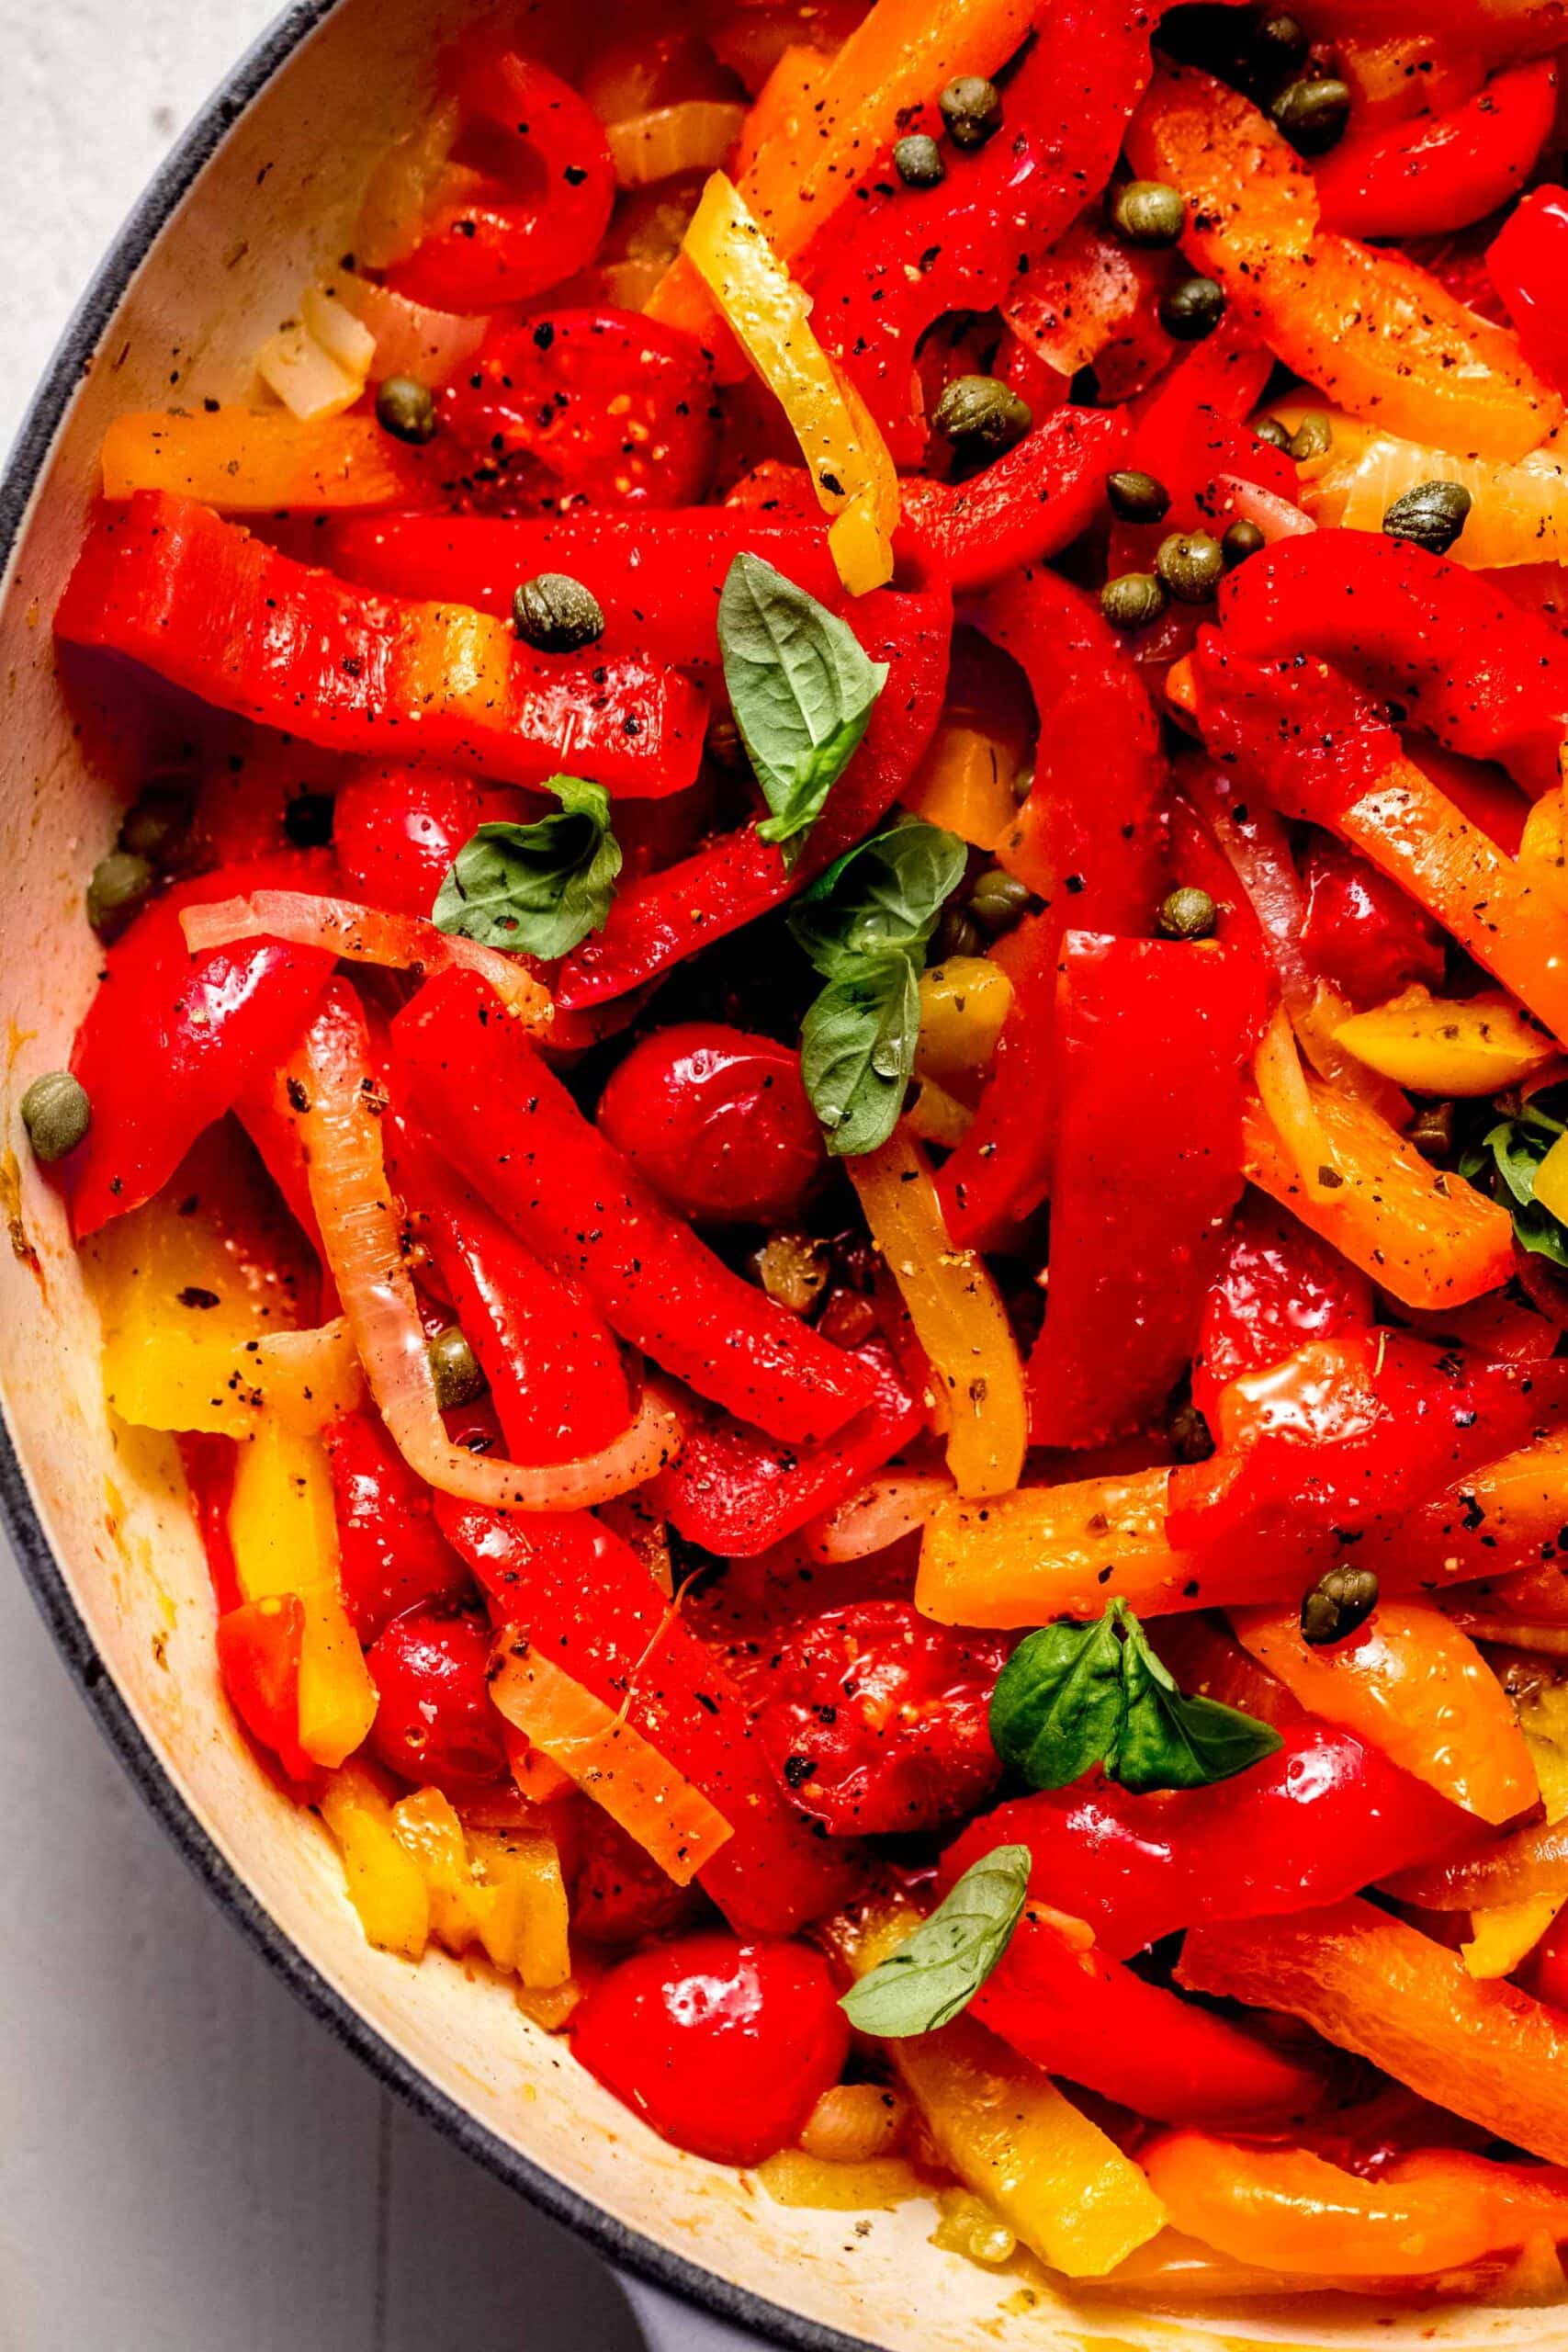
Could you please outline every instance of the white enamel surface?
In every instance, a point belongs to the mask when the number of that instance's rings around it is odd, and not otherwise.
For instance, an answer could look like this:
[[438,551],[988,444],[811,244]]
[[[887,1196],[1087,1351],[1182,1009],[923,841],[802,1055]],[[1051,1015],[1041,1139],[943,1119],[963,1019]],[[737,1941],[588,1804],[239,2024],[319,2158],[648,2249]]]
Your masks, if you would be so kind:
[[[983,2341],[1021,2346],[1214,2345],[1244,2335],[1347,2343],[1560,2344],[1560,2316],[1525,2312],[1318,2317],[1234,2318],[1208,2330],[1100,2303],[1017,2310],[1017,2278],[994,2277],[929,2247],[929,2206],[869,2218],[780,2211],[751,2183],[668,2150],[573,2068],[563,2047],[525,2025],[503,1987],[433,1955],[418,1971],[367,1950],[344,1896],[337,1867],[316,1824],[272,1792],[235,1736],[214,1685],[209,1590],[168,1449],[108,1429],[99,1396],[94,1329],[52,1202],[25,1168],[19,1214],[41,1263],[36,1277],[18,1255],[0,1252],[5,1406],[43,1518],[101,1656],[184,1801],[286,1934],[382,2037],[499,2140],[636,2231],[752,2292],[877,2346],[948,2352]],[[412,106],[436,24],[457,12],[413,0],[347,0],[232,135],[164,236],[105,338],[53,459],[0,610],[0,681],[6,718],[0,802],[0,1000],[15,1023],[11,1057],[0,1070],[6,1133],[16,1142],[15,1105],[30,1075],[60,1061],[91,986],[96,958],[79,914],[81,883],[111,829],[108,788],[84,767],[54,678],[47,622],[80,531],[103,423],[115,409],[247,390],[245,356],[286,312],[308,266],[344,249],[366,157]]]

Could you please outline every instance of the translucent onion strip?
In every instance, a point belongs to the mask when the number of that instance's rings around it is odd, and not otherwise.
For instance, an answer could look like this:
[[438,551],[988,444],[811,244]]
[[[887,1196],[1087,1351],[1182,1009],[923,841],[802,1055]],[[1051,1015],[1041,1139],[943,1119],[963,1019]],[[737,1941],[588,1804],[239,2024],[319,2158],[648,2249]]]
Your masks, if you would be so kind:
[[1448,1860],[1439,1860],[1404,1871],[1387,1883],[1387,1890],[1401,1899],[1434,1911],[1480,1910],[1540,1895],[1568,1896],[1568,1819],[1517,1830],[1478,1849]]
[[833,1511],[812,1523],[806,1532],[810,1557],[825,1564],[840,1564],[874,1555],[924,1527],[939,1506],[956,1493],[951,1478],[939,1475],[894,1475],[874,1479]]
[[350,1325],[370,1389],[394,1442],[419,1476],[443,1492],[491,1508],[530,1511],[589,1509],[643,1483],[666,1464],[680,1445],[679,1425],[651,1394],[626,1434],[597,1454],[553,1465],[529,1466],[477,1454],[449,1442],[440,1414],[416,1297],[404,1252],[403,1216],[387,1179],[379,1121],[384,1103],[370,1063],[364,1019],[345,988],[312,1026],[287,1069],[292,1100],[305,1100],[297,1118],[324,1253]]
[[390,376],[408,375],[432,388],[446,383],[479,349],[490,329],[489,316],[453,313],[419,304],[388,288],[346,273],[334,277],[326,291],[367,329],[373,339],[374,350],[366,373],[378,383]]
[[1314,1199],[1324,1200],[1339,1189],[1343,1182],[1333,1145],[1320,1119],[1303,1069],[1294,1034],[1283,1005],[1276,1009],[1258,1046],[1255,1062],[1255,1078],[1262,1104],[1300,1171],[1307,1193]]
[[549,992],[524,967],[500,952],[442,931],[420,918],[367,908],[351,900],[303,893],[263,889],[251,895],[189,908],[180,917],[186,943],[193,955],[243,939],[264,936],[290,944],[321,948],[343,959],[410,971],[420,977],[459,966],[487,980],[510,1011],[532,1032],[547,1031],[554,1012]]
[[643,187],[694,170],[710,171],[722,164],[739,137],[748,109],[742,105],[717,100],[695,99],[639,113],[606,126],[605,135],[621,187]]

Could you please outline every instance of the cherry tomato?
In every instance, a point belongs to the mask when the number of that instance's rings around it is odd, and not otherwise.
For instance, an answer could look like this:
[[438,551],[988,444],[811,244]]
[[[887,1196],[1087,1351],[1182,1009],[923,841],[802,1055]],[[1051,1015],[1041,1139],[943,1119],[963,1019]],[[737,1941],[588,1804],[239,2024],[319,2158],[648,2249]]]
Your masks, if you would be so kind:
[[995,1783],[999,1770],[987,1724],[990,1695],[1010,1646],[1002,1637],[935,1625],[900,1599],[863,1602],[809,1619],[795,1628],[775,1655],[771,1690],[759,1717],[759,1731],[771,1760],[795,1804],[840,1836],[926,1829],[954,1820],[981,1802]]
[[486,1785],[507,1775],[507,1763],[501,1720],[490,1699],[487,1671],[491,1639],[486,1620],[476,1614],[440,1614],[425,1609],[394,1619],[367,1653],[367,1663],[380,1696],[370,1742],[379,1759],[415,1786],[433,1782],[449,1791]]
[[603,1131],[671,1204],[691,1218],[783,1224],[798,1213],[827,1164],[820,1131],[801,1078],[798,1053],[790,1046],[716,1023],[693,1022],[660,1031],[640,1042],[614,1073],[599,1102],[598,1122]]
[[1309,902],[1301,943],[1311,968],[1325,977],[1359,1007],[1380,1003],[1413,982],[1440,983],[1446,967],[1441,935],[1436,924],[1394,883],[1348,846],[1325,835],[1314,839],[1302,868]]
[[472,1588],[468,1570],[435,1527],[431,1491],[402,1459],[378,1415],[358,1411],[340,1418],[328,1430],[326,1441],[338,1521],[341,1579],[347,1611],[362,1641],[373,1640],[398,1613],[432,1601],[460,1597]]
[[1250,1194],[1235,1217],[1224,1261],[1206,1301],[1193,1379],[1194,1400],[1205,1413],[1226,1383],[1280,1363],[1308,1340],[1325,1340],[1371,1322],[1371,1293],[1369,1279],[1310,1230],[1258,1194]]
[[468,458],[458,492],[487,510],[570,505],[672,507],[700,501],[711,469],[716,444],[715,405],[709,360],[693,338],[636,314],[604,306],[558,311],[491,335],[468,370],[441,397],[446,435]]
[[486,788],[469,778],[434,769],[367,764],[352,775],[336,796],[333,846],[351,895],[378,909],[429,919],[444,878],[457,853],[482,823],[520,818],[525,797],[502,788]]
[[597,1806],[584,1807],[578,1832],[578,1860],[572,1884],[570,1924],[573,1935],[600,1945],[627,1948],[657,1936],[666,1937],[691,1925],[704,1905],[699,1890],[677,1886],[623,1829]]
[[838,2078],[849,2048],[849,2030],[824,1959],[810,1949],[786,1942],[741,1942],[727,1933],[711,1931],[660,1946],[625,1961],[593,1987],[574,2014],[573,2052],[605,2086],[675,2145],[718,2163],[754,2165],[795,2141],[817,2100]]

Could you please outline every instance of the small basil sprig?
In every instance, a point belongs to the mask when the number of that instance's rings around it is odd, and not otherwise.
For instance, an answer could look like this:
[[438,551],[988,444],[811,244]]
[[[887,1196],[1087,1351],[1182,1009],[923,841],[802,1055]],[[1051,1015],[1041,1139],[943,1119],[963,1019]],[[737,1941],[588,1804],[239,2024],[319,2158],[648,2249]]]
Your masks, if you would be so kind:
[[900,2038],[937,2030],[963,2010],[999,1962],[1021,1918],[1027,1894],[1032,1856],[1027,1846],[1014,1845],[994,1849],[965,1871],[936,1911],[897,1949],[844,1994],[840,2003],[853,2026],[882,2038]]
[[[1501,1119],[1460,1156],[1460,1175],[1493,1193],[1511,1212],[1516,1238],[1522,1248],[1568,1271],[1568,1230],[1535,1196],[1535,1178],[1541,1162],[1568,1128],[1545,1108],[1542,1096],[1521,1104],[1516,1115]],[[1561,1102],[1559,1089],[1547,1089],[1546,1094]]]
[[1013,1654],[994,1688],[989,1720],[992,1742],[1000,1759],[1034,1789],[1054,1790],[1072,1783],[1096,1764],[1134,1794],[1203,1787],[1234,1776],[1274,1753],[1282,1743],[1274,1728],[1217,1701],[1182,1693],[1124,1600],[1116,1599],[1100,1620],[1083,1623],[1063,1620],[1029,1635]]
[[958,837],[910,818],[855,848],[825,872],[795,905],[788,920],[792,934],[828,985],[808,1009],[801,1031],[802,1075],[833,1156],[858,1156],[876,1148],[893,1131],[913,1067],[920,1020],[919,980],[927,947],[943,904],[964,876],[967,853]]
[[869,660],[850,627],[758,556],[741,552],[728,569],[718,608],[718,633],[724,673],[736,723],[771,813],[757,829],[764,840],[785,846],[786,863],[798,856],[801,838],[819,815],[829,792],[859,745],[889,670]]
[[609,797],[599,785],[560,775],[544,786],[559,799],[562,808],[529,825],[502,822],[482,825],[461,849],[444,880],[432,914],[437,928],[491,948],[526,952],[547,960],[566,955],[592,932],[604,927],[623,859],[611,828]]

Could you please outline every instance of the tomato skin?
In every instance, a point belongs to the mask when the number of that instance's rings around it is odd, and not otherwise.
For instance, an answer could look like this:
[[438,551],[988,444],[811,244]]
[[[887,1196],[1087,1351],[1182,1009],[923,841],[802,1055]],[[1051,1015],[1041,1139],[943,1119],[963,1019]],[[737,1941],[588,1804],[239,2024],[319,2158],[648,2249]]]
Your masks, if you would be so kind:
[[782,1224],[798,1214],[826,1167],[826,1152],[794,1047],[714,1023],[689,1023],[662,1030],[640,1042],[610,1078],[596,1114],[601,1129],[670,1204],[690,1218]]
[[1321,1238],[1261,1196],[1251,1193],[1235,1215],[1222,1266],[1206,1302],[1192,1383],[1194,1401],[1206,1415],[1215,1408],[1219,1391],[1230,1382],[1279,1363],[1308,1341],[1332,1340],[1371,1322],[1371,1282]]
[[572,1935],[604,1947],[626,1950],[656,1936],[667,1937],[692,1924],[704,1901],[697,1888],[680,1888],[627,1834],[599,1807],[585,1805],[577,1830],[578,1854],[572,1883],[570,1925]]
[[367,764],[353,775],[338,792],[334,805],[333,848],[351,896],[380,910],[429,919],[446,874],[459,851],[481,824],[520,817],[525,797],[502,788],[486,788],[467,776],[432,769]]
[[432,1492],[402,1459],[378,1416],[358,1411],[337,1419],[327,1431],[326,1440],[338,1523],[340,1571],[345,1606],[362,1643],[374,1640],[398,1613],[437,1600],[457,1599],[474,1589],[466,1565],[440,1533],[434,1516]]
[[1004,1637],[936,1625],[903,1600],[884,1599],[829,1611],[798,1624],[778,1650],[758,1725],[762,1743],[793,1803],[840,1836],[928,1829],[960,1818],[986,1798],[1000,1772],[987,1724],[991,1690],[1010,1646]]
[[1359,1007],[1380,1003],[1413,982],[1440,984],[1446,966],[1441,936],[1436,925],[1394,883],[1347,845],[1325,836],[1314,841],[1303,865],[1309,902],[1301,941],[1309,967],[1337,986]]
[[741,1942],[727,1933],[712,1931],[651,1949],[621,1963],[591,1990],[572,2018],[573,2052],[592,2075],[665,2138],[689,2152],[722,2164],[753,2165],[795,2140],[818,2097],[839,2078],[851,2034],[824,1959],[806,1947],[781,1941]]
[[416,1786],[435,1783],[449,1792],[489,1785],[507,1774],[507,1762],[499,1715],[491,1702],[487,1674],[491,1638],[486,1620],[475,1614],[444,1615],[422,1610],[393,1620],[367,1654],[367,1662],[380,1697],[369,1744],[382,1763]]

